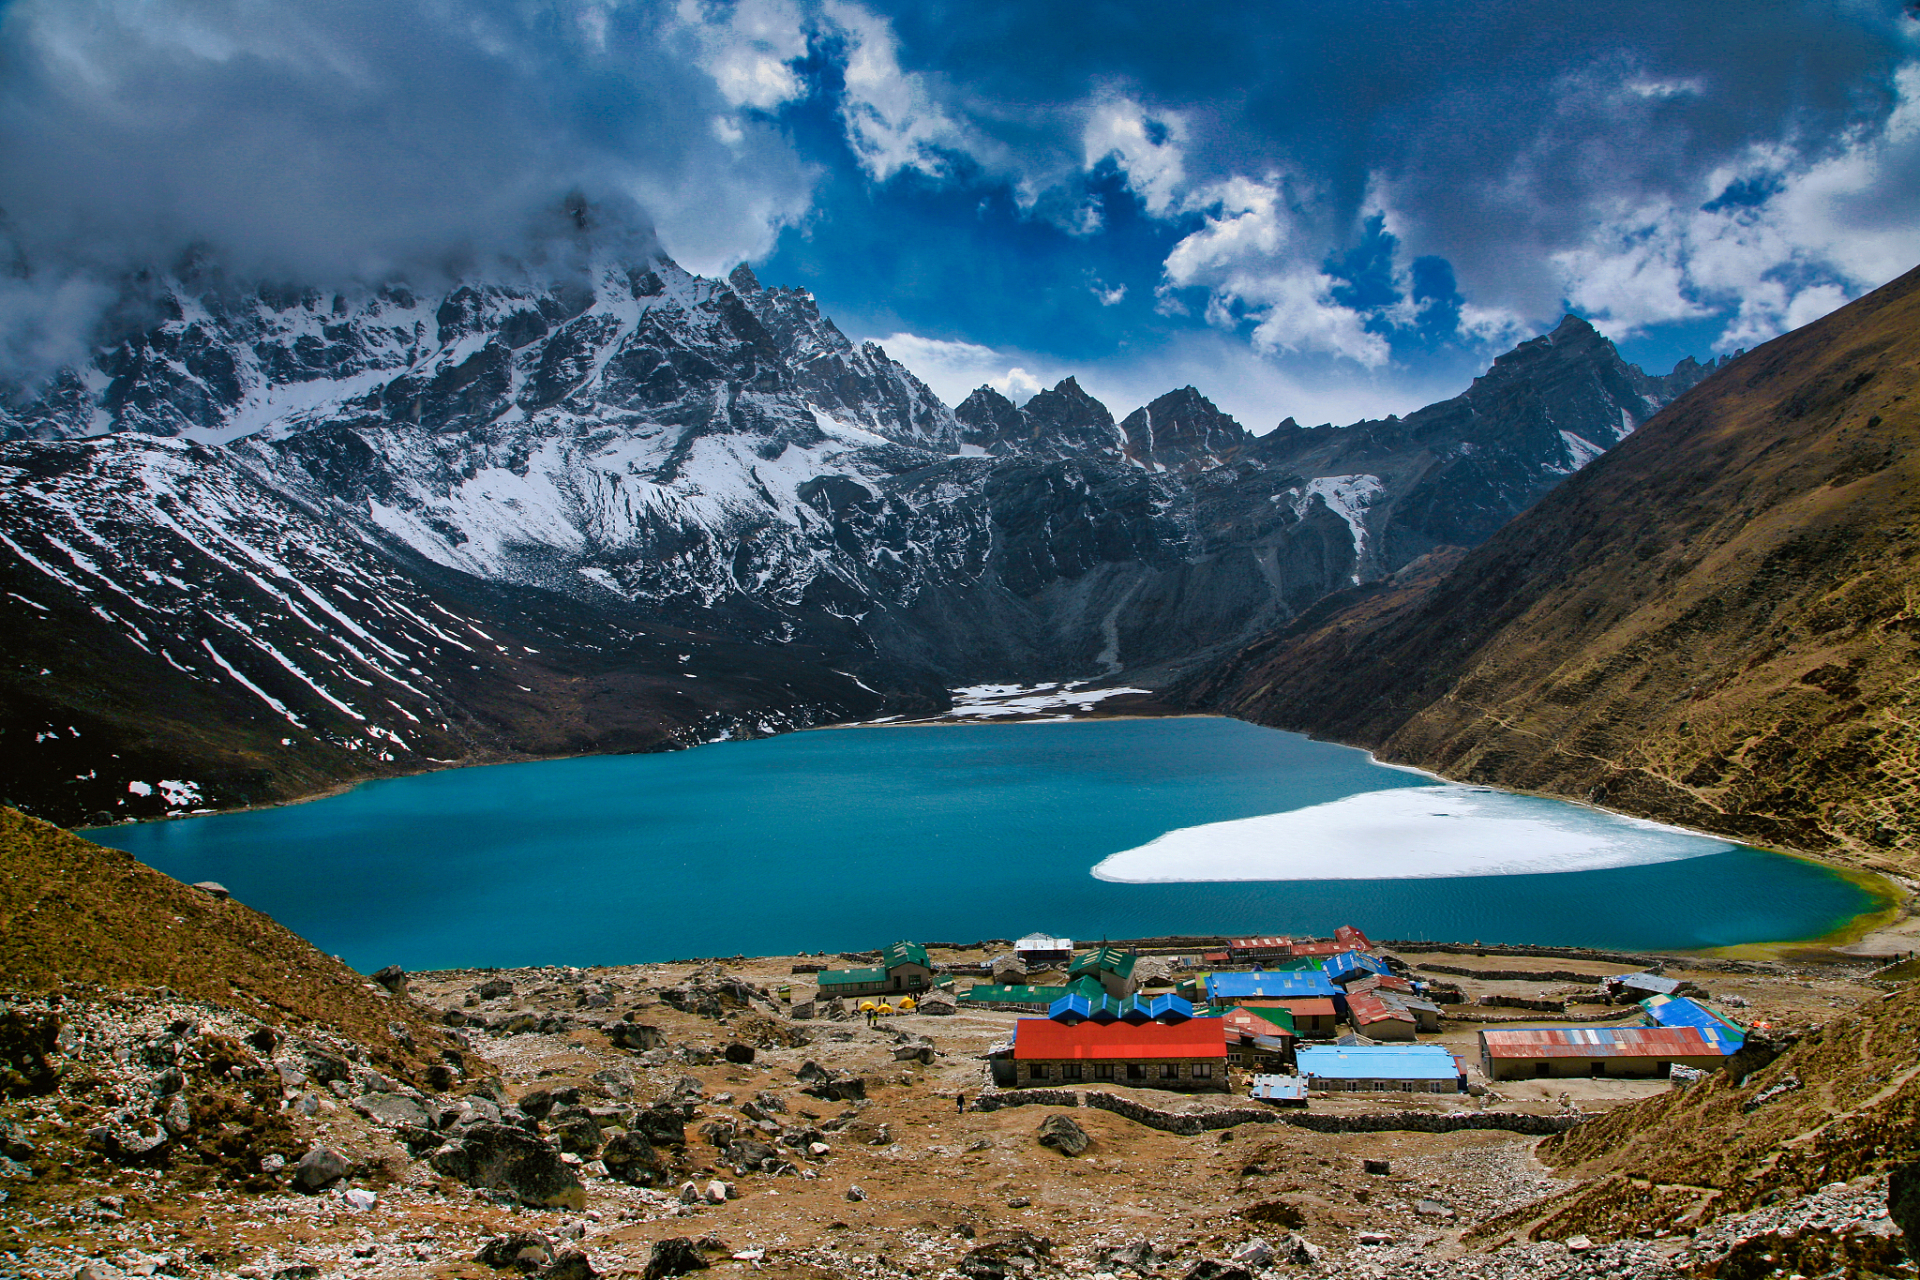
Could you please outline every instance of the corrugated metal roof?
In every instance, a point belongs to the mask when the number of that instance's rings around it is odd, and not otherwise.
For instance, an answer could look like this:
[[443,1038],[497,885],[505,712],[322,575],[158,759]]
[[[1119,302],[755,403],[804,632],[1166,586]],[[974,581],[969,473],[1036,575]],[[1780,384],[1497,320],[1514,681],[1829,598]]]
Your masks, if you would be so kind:
[[1007,985],[976,983],[971,989],[961,994],[960,999],[976,1003],[1023,1003],[1039,1005],[1049,1005],[1069,992],[1069,988],[1056,986]]
[[1198,1018],[1176,1024],[1148,1023],[1137,1026],[1119,1022],[1104,1026],[1091,1021],[1070,1025],[1046,1019],[1022,1019],[1016,1024],[1014,1056],[1018,1060],[1088,1059],[1099,1060],[1145,1060],[1171,1058],[1226,1058],[1224,1021],[1216,1018]]
[[1257,1010],[1268,1009],[1287,1012],[1292,1019],[1314,1017],[1332,1017],[1338,1014],[1332,998],[1316,997],[1287,999],[1257,1000],[1244,1002],[1240,1007]]
[[1290,1017],[1285,1010],[1269,1010],[1271,1017],[1243,1008],[1236,1008],[1225,1015],[1223,1020],[1229,1029],[1244,1034],[1264,1036],[1294,1035]]
[[1390,972],[1386,964],[1374,957],[1351,951],[1343,951],[1327,957],[1321,969],[1330,978],[1336,981],[1344,975],[1352,973],[1383,974]]
[[1616,1057],[1669,1058],[1732,1054],[1738,1044],[1709,1030],[1687,1026],[1681,1027],[1566,1027],[1482,1030],[1479,1034],[1488,1054],[1494,1058],[1597,1058]]
[[1295,942],[1290,949],[1293,956],[1325,956],[1351,949],[1345,942],[1330,940]]
[[1297,1068],[1303,1076],[1332,1079],[1375,1079],[1450,1080],[1459,1078],[1460,1066],[1454,1055],[1445,1046],[1428,1044],[1405,1044],[1401,1045],[1335,1046],[1301,1046],[1296,1051]]
[[1330,999],[1339,993],[1338,988],[1321,972],[1255,971],[1248,973],[1221,973],[1209,975],[1206,985],[1207,997],[1212,1000],[1242,1000],[1261,997],[1277,999],[1322,997]]
[[1136,955],[1109,946],[1101,946],[1079,956],[1072,963],[1069,969],[1069,975],[1091,974],[1100,971],[1111,972],[1122,978],[1130,977],[1137,961]]
[[1714,1030],[1723,1038],[1739,1043],[1744,1042],[1745,1028],[1690,998],[1655,995],[1639,1002],[1640,1006],[1658,1025],[1666,1027],[1687,1026]]
[[1354,993],[1374,991],[1387,991],[1409,995],[1416,993],[1412,982],[1391,973],[1383,974],[1371,973],[1345,985],[1350,997]]
[[1334,935],[1335,940],[1354,947],[1359,950],[1369,951],[1373,949],[1373,945],[1364,932],[1355,926],[1345,925],[1336,929]]
[[877,983],[884,983],[887,979],[887,970],[878,966],[840,970],[822,970],[814,975],[818,986],[859,985]]
[[1060,938],[1038,934],[1030,934],[1013,943],[1013,951],[1072,951],[1073,945],[1071,938]]
[[1375,995],[1363,993],[1349,996],[1349,1008],[1357,1025],[1367,1025],[1384,1021],[1415,1022],[1413,1014],[1403,1006],[1386,1001]]
[[1644,990],[1659,994],[1672,994],[1682,984],[1677,980],[1646,972],[1639,972],[1615,976],[1608,981],[1626,986],[1630,988]]
[[1250,1093],[1251,1098],[1275,1101],[1305,1101],[1309,1083],[1302,1077],[1260,1074],[1253,1077]]
[[1261,936],[1235,939],[1231,941],[1230,947],[1235,950],[1284,950],[1292,947],[1293,939],[1288,936]]
[[884,968],[890,970],[903,964],[912,963],[923,967],[932,968],[925,948],[917,943],[909,941],[899,941],[888,946],[883,950],[881,963]]

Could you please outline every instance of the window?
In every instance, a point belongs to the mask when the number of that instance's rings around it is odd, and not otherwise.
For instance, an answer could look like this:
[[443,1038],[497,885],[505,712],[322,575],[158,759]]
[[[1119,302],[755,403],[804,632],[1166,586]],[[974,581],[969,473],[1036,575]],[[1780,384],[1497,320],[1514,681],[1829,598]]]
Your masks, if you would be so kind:
[[1114,1076],[1114,1068],[1112,1063],[1097,1063],[1094,1068],[1096,1080],[1112,1080]]
[[1194,1078],[1205,1079],[1212,1077],[1212,1065],[1208,1063],[1194,1065],[1192,1074]]
[[1607,1064],[1603,1061],[1590,1062],[1590,1075],[1594,1077],[1604,1077],[1607,1073]]
[[1162,1079],[1178,1079],[1180,1071],[1178,1063],[1168,1063],[1162,1065],[1161,1072]]
[[1141,1080],[1146,1078],[1146,1069],[1143,1064],[1135,1063],[1129,1063],[1126,1068],[1127,1074],[1126,1078],[1130,1080]]
[[1062,1078],[1068,1080],[1079,1080],[1083,1078],[1083,1064],[1076,1062],[1062,1064]]
[[1534,1064],[1534,1075],[1537,1077],[1547,1077],[1550,1073],[1550,1064],[1546,1062],[1538,1062]]
[[1048,1079],[1049,1070],[1047,1064],[1041,1063],[1029,1063],[1029,1079]]

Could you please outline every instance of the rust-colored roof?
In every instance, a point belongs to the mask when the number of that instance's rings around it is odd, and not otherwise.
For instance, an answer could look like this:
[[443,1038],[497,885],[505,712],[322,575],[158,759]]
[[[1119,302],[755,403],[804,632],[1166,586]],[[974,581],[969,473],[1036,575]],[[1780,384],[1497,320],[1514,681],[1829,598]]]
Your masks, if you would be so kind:
[[1268,1021],[1247,1008],[1237,1008],[1224,1016],[1223,1021],[1230,1030],[1246,1034],[1268,1036],[1293,1036],[1292,1031]]
[[1222,1018],[1197,1018],[1174,1025],[1147,1023],[1135,1026],[1120,1021],[1106,1026],[1088,1020],[1071,1026],[1044,1019],[1022,1019],[1016,1025],[1014,1056],[1016,1060],[1089,1059],[1098,1060],[1139,1060],[1226,1057],[1225,1028]]
[[1391,974],[1371,974],[1348,984],[1346,988],[1350,996],[1354,994],[1383,990],[1404,994],[1413,994],[1415,988],[1407,980]]
[[1266,950],[1288,950],[1293,944],[1293,940],[1287,936],[1261,936],[1235,939],[1229,945],[1235,950],[1261,949]]
[[1337,1012],[1333,1000],[1325,997],[1308,997],[1304,998],[1253,1000],[1244,1002],[1238,1007],[1256,1010],[1264,1007],[1283,1008],[1292,1012],[1295,1018],[1319,1016],[1333,1017]]
[[1353,949],[1348,944],[1340,941],[1312,941],[1308,942],[1293,942],[1290,947],[1290,954],[1297,957],[1306,956],[1330,955]]
[[1335,930],[1334,936],[1335,940],[1360,950],[1370,951],[1373,945],[1362,930],[1354,926],[1344,925]]
[[1362,993],[1349,996],[1349,1006],[1357,1026],[1387,1021],[1415,1022],[1414,1015],[1403,1006],[1391,1004],[1372,994]]
[[1495,1059],[1640,1057],[1667,1058],[1725,1055],[1731,1049],[1718,1044],[1693,1027],[1648,1027],[1580,1028],[1558,1028],[1496,1029],[1479,1033],[1489,1055]]

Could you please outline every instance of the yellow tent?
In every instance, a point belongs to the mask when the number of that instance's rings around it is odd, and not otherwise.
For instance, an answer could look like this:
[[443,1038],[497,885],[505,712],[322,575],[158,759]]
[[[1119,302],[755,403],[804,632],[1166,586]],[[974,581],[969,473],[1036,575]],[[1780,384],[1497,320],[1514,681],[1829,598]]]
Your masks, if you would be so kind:
[[882,1015],[891,1015],[895,1012],[891,1004],[882,1003],[878,1007],[877,1012]]
[[879,1006],[874,1001],[862,1001],[859,1006],[860,1012],[872,1012],[877,1010]]
[[899,1011],[903,1013],[912,1011],[916,1008],[916,1004],[914,1000],[911,996],[904,996],[899,999],[898,1006]]

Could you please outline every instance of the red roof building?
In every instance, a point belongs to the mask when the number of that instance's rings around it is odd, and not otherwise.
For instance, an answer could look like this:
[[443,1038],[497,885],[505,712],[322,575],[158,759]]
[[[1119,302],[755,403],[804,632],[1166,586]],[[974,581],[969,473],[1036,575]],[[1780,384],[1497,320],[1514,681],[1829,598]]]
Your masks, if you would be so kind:
[[1354,994],[1381,991],[1386,991],[1404,995],[1415,995],[1415,989],[1411,982],[1394,974],[1371,974],[1347,984],[1346,989],[1350,996]]
[[1289,950],[1290,955],[1297,957],[1329,956],[1354,949],[1346,943],[1333,940],[1295,942],[1291,944]]
[[1171,1025],[1149,1022],[1135,1026],[1122,1021],[1104,1025],[1091,1021],[1068,1025],[1048,1019],[1022,1019],[1016,1023],[1013,1057],[1020,1087],[1043,1087],[1098,1082],[1183,1090],[1224,1090],[1228,1087],[1226,1031],[1223,1018],[1197,1018]]
[[1257,1012],[1261,1007],[1284,1008],[1291,1014],[1296,1035],[1308,1037],[1330,1037],[1337,1034],[1338,1011],[1332,999],[1325,997],[1252,1000],[1239,1006]]
[[1354,926],[1346,925],[1335,929],[1335,940],[1352,949],[1363,951],[1372,951],[1373,945],[1364,932]]
[[1355,1030],[1374,1040],[1410,1041],[1415,1038],[1416,1016],[1403,1005],[1384,1000],[1374,993],[1349,994],[1348,1003],[1350,1013]]

